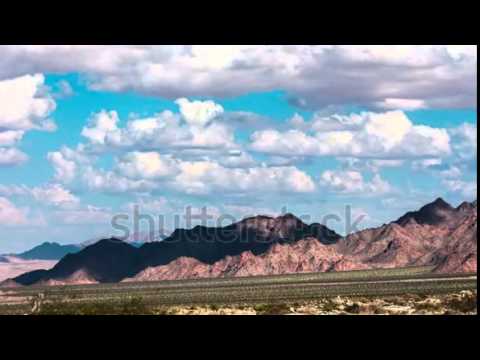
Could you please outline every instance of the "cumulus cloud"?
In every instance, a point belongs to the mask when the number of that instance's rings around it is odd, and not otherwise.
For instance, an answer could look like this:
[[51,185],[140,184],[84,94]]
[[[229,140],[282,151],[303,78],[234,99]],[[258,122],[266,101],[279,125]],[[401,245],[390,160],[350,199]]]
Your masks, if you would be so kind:
[[423,170],[431,168],[433,168],[441,166],[443,162],[441,158],[428,158],[426,159],[416,160],[412,162],[412,168],[415,170]]
[[[129,152],[115,160],[115,164],[111,170],[97,169],[89,162],[81,162],[82,158],[73,159],[75,152],[65,147],[62,151],[48,154],[58,179],[64,178],[63,184],[75,179],[79,186],[83,186],[92,191],[119,193],[126,192],[146,193],[156,190],[167,188],[183,193],[192,194],[208,194],[217,191],[230,191],[234,193],[265,191],[270,192],[286,191],[291,192],[310,192],[316,188],[310,176],[293,166],[271,167],[254,165],[242,167],[234,167],[240,164],[225,164],[212,160],[186,161],[156,152]],[[239,160],[244,161],[249,157]]]
[[89,120],[88,126],[83,128],[81,135],[85,137],[93,144],[104,145],[106,140],[107,135],[118,130],[117,124],[119,120],[118,115],[116,111],[108,111],[103,110],[98,113],[94,114]]
[[427,171],[438,176],[442,178],[446,178],[455,179],[462,177],[464,173],[466,168],[465,163],[445,163],[442,159],[434,158],[432,159],[426,159],[414,161],[412,163],[412,169],[418,171]]
[[50,184],[40,187],[35,187],[31,189],[31,193],[34,199],[40,202],[60,207],[70,207],[79,204],[80,200],[67,189],[63,188],[60,184]]
[[27,216],[26,212],[24,210],[17,208],[14,204],[4,197],[0,197],[0,225],[10,226],[25,225],[28,223]]
[[442,184],[451,192],[460,194],[466,199],[472,199],[472,200],[477,198],[477,185],[476,181],[467,181],[456,179],[447,179],[442,181]]
[[444,170],[441,171],[440,174],[442,177],[447,178],[457,178],[461,177],[462,173],[462,171],[456,166],[450,166]]
[[236,96],[253,92],[285,89],[296,105],[319,108],[330,105],[359,104],[386,110],[395,109],[415,109],[427,107],[476,107],[476,46],[379,45],[353,46],[333,45],[301,46],[231,46],[227,45],[199,46],[73,46],[65,45],[43,46],[17,46],[0,46],[0,78],[7,78],[36,72],[57,73],[78,72],[86,74],[91,88],[100,90],[119,91],[133,91],[175,99],[182,96],[206,96],[223,97]]
[[201,194],[211,193],[217,191],[227,190],[235,192],[253,192],[260,191],[273,192],[277,191],[296,192],[311,192],[315,190],[315,185],[310,176],[294,167],[271,167],[237,168],[226,168],[215,162],[207,161],[200,161],[198,162],[184,162],[180,163],[181,173],[176,176],[173,185],[176,189],[192,194],[196,193]]
[[5,131],[0,131],[0,146],[13,146],[17,144],[23,137],[24,133],[24,131],[14,130],[7,130]]
[[456,128],[450,129],[450,133],[454,141],[454,148],[457,155],[462,159],[469,159],[476,158],[477,154],[477,128],[476,124],[465,123]]
[[346,169],[358,171],[362,171],[366,170],[375,172],[379,172],[383,168],[390,168],[399,167],[405,164],[405,160],[399,159],[362,159],[350,157],[343,158],[338,159],[343,168]]
[[177,172],[177,164],[172,158],[165,156],[162,157],[158,152],[131,152],[121,158],[116,165],[120,173],[121,173],[130,178],[142,179],[153,179],[171,176]]
[[180,98],[175,101],[180,108],[180,112],[187,123],[194,126],[203,126],[220,114],[223,113],[224,110],[222,106],[217,104],[212,101],[190,101],[185,98]]
[[80,184],[86,186],[90,191],[95,191],[109,193],[144,192],[148,192],[156,188],[158,185],[151,181],[142,179],[134,180],[121,175],[113,171],[101,169],[97,169],[91,166],[86,166],[82,171],[80,179]]
[[44,88],[44,76],[40,74],[34,75],[27,75],[12,79],[0,81],[0,98],[2,101],[0,108],[0,166],[18,165],[27,161],[28,157],[18,149],[13,147],[18,145],[26,132],[31,130],[50,131],[54,131],[56,127],[55,123],[49,117],[52,112],[56,107],[56,103]]
[[40,74],[34,75],[26,75],[18,78],[0,81],[0,97],[2,100],[2,105],[0,108],[0,129],[21,130],[29,130],[33,129],[50,131],[55,129],[55,125],[48,117],[56,106],[55,101],[46,93],[41,92],[44,82],[44,76]]
[[364,112],[360,114],[351,115],[350,119],[343,117],[335,116],[332,121],[321,120],[322,125],[327,123],[327,127],[317,127],[317,131],[309,133],[295,129],[282,132],[273,129],[254,132],[251,137],[251,149],[260,152],[288,156],[333,156],[396,159],[443,155],[451,154],[450,139],[446,130],[420,125],[414,125],[402,111],[391,111],[383,113]]
[[[140,161],[148,159],[148,153],[146,156],[138,155],[141,153],[133,153],[116,161],[116,171],[100,169],[95,168],[94,163],[95,159],[85,153],[80,145],[76,150],[67,147],[63,147],[58,151],[48,153],[47,157],[54,169],[54,179],[59,182],[66,185],[71,186],[85,187],[90,190],[111,193],[119,193],[133,191],[150,191],[155,186],[151,182],[143,179],[137,180],[129,178],[121,173],[126,171],[130,176],[134,176],[143,166],[143,170],[153,166]],[[127,163],[133,164],[133,168],[128,169]],[[146,174],[151,176],[151,173]]]
[[7,196],[17,196],[28,197],[42,204],[52,205],[56,207],[68,208],[69,207],[74,207],[80,203],[79,198],[72,194],[70,190],[66,189],[60,184],[51,183],[39,186],[31,187],[24,185],[4,185],[0,184],[0,195]]
[[355,171],[338,171],[328,170],[323,172],[320,179],[320,184],[324,187],[334,192],[349,194],[355,194],[374,195],[389,193],[392,189],[389,183],[382,179],[379,174],[375,174],[371,180],[366,182],[361,172]]
[[90,157],[83,153],[83,148],[80,146],[75,150],[65,146],[63,146],[59,151],[51,152],[47,153],[47,158],[54,168],[55,173],[54,175],[54,179],[62,183],[70,183],[76,179],[79,176],[78,171],[79,165],[89,164],[91,161]]
[[15,148],[4,148],[0,147],[0,166],[12,166],[21,164],[27,161],[28,160],[28,156],[26,154]]
[[232,150],[227,153],[219,156],[218,161],[221,165],[227,168],[241,168],[258,166],[258,165],[254,158],[247,152],[239,150]]
[[116,111],[102,111],[92,115],[87,126],[83,128],[82,135],[88,140],[94,151],[103,152],[119,149],[161,150],[166,151],[176,149],[225,149],[237,147],[234,141],[233,129],[223,123],[211,121],[218,115],[222,113],[214,102],[194,102],[190,103],[185,99],[180,99],[181,114],[176,114],[170,111],[164,111],[152,117],[129,120],[124,128],[119,127],[119,118]]

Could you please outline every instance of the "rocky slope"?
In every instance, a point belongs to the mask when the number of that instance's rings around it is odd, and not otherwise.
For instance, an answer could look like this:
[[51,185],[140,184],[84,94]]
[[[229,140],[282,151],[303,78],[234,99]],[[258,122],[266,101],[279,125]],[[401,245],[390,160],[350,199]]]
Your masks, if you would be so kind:
[[244,276],[298,272],[337,271],[372,268],[413,266],[418,265],[435,265],[438,272],[453,272],[476,271],[477,263],[477,203],[463,203],[455,209],[440,199],[417,210],[406,214],[392,223],[352,234],[344,238],[320,224],[307,225],[293,215],[289,214],[275,218],[264,216],[251,217],[223,228],[211,228],[199,226],[189,230],[181,229],[175,231],[166,240],[146,244],[138,248],[114,239],[103,240],[88,247],[76,254],[68,254],[52,270],[31,272],[15,278],[15,282],[26,285],[35,283],[58,284],[179,279],[203,277]]
[[372,267],[400,267],[416,265],[437,265],[436,271],[447,272],[457,272],[476,271],[477,247],[477,211],[476,202],[470,203],[465,202],[455,209],[441,199],[438,199],[432,203],[426,205],[417,211],[407,213],[396,221],[378,228],[361,231],[350,235],[338,242],[337,246],[343,254],[355,257],[361,262]]

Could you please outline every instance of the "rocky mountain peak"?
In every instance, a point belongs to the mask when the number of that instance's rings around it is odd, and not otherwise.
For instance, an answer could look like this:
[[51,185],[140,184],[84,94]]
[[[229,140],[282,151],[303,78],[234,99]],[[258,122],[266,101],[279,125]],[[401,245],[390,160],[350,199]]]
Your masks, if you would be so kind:
[[444,200],[442,200],[444,199],[440,197],[431,203],[424,206],[425,207],[431,207],[447,209],[452,209],[451,205]]
[[464,201],[455,209],[458,211],[467,212],[472,210],[475,209],[476,206],[474,204],[475,202],[470,203],[465,201]]
[[397,220],[394,222],[403,226],[411,222],[411,219],[413,219],[419,224],[424,224],[435,225],[445,220],[453,213],[455,209],[449,204],[441,198],[437,198],[436,200],[424,206],[417,211],[408,212]]

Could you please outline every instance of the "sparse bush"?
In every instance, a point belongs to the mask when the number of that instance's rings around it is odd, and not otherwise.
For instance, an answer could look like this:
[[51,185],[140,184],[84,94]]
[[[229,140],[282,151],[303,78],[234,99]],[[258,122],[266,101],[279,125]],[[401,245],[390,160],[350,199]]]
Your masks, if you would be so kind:
[[42,315],[111,315],[115,314],[124,315],[144,315],[153,314],[152,310],[145,305],[141,297],[134,297],[117,302],[109,301],[90,301],[78,303],[63,301],[49,301],[43,303],[37,314]]
[[321,306],[322,310],[326,311],[327,312],[331,312],[337,310],[339,310],[339,305],[335,302],[330,299],[326,299],[322,304]]
[[358,303],[352,303],[354,304],[346,305],[344,309],[347,313],[355,314],[359,314],[361,309]]
[[290,312],[290,307],[286,304],[262,304],[260,305],[255,305],[254,310],[260,315],[279,315],[286,314]]
[[447,300],[445,304],[449,309],[462,313],[466,313],[475,312],[477,309],[477,303],[476,294],[469,293],[467,294],[463,294],[457,297],[453,297]]

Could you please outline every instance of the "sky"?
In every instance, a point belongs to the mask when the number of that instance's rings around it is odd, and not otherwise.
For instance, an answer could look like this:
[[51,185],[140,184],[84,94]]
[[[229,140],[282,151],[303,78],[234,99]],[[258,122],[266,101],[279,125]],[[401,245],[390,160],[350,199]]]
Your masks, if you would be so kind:
[[290,211],[308,222],[330,222],[326,225],[344,235],[352,229],[346,223],[357,221],[358,229],[382,225],[441,196],[454,206],[477,199],[476,46],[318,46],[126,46],[24,46],[0,46],[0,253],[17,253],[49,240],[66,245],[118,234],[111,224],[118,214],[129,216],[120,222],[134,232],[134,211],[155,216],[153,229],[145,220],[137,230],[144,232],[195,226],[181,217],[189,207],[194,215],[201,213],[204,206],[213,219],[207,225],[226,224],[255,214],[276,215]]

